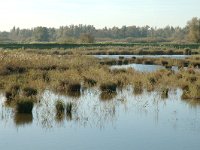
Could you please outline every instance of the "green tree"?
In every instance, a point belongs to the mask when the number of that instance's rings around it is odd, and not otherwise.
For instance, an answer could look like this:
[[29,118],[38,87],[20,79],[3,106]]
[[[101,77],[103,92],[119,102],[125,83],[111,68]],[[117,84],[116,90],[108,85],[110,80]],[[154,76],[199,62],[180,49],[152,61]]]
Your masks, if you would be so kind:
[[187,25],[188,31],[188,37],[189,41],[193,42],[200,43],[200,19],[196,18],[198,17],[193,17],[195,18],[192,18],[192,20],[188,21]]
[[44,27],[36,27],[33,32],[34,38],[35,41],[44,42],[48,42],[49,41],[49,37],[48,28]]

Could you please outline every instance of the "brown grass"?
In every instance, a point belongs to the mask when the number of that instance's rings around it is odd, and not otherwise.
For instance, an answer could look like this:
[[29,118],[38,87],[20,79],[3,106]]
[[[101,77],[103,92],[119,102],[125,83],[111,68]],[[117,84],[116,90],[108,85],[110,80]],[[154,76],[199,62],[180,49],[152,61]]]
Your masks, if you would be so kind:
[[[34,89],[38,93],[46,89],[49,89],[73,96],[79,97],[81,94],[81,90],[86,87],[89,88],[95,86],[100,87],[101,92],[116,92],[116,88],[123,88],[127,86],[134,86],[134,94],[141,93],[145,89],[148,91],[156,90],[163,86],[170,87],[181,88],[186,85],[188,86],[188,90],[183,89],[185,97],[189,99],[199,99],[200,72],[191,67],[188,69],[181,69],[176,73],[170,70],[161,70],[151,73],[144,73],[138,72],[130,68],[128,69],[113,69],[111,70],[107,64],[118,64],[117,60],[104,59],[100,60],[93,57],[80,55],[81,54],[67,55],[51,55],[44,53],[40,54],[31,52],[19,51],[0,51],[0,86],[5,92],[8,100],[15,99],[16,96],[22,97],[19,93],[23,93],[23,89],[27,87]],[[184,66],[186,62],[190,65],[198,66],[200,63],[200,56],[193,56],[193,57],[182,60],[159,58],[146,59],[144,58],[136,58],[127,59],[121,58],[122,63],[138,63],[159,64],[169,66],[173,65]],[[35,95],[33,90],[29,89],[28,94],[24,94],[26,97]],[[15,84],[21,87],[19,91],[14,88]],[[12,67],[16,69],[12,69],[8,73],[8,67]],[[19,68],[24,68],[22,72]],[[105,94],[101,96],[106,98]]]

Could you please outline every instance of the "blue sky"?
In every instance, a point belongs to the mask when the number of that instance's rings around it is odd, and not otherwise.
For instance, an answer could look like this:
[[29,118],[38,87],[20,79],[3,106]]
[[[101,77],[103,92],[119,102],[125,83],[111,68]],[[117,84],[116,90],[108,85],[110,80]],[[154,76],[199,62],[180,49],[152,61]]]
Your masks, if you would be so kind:
[[93,25],[98,28],[101,28],[106,26],[111,27],[116,26],[120,27],[124,25],[135,25],[139,26],[148,25],[155,27],[163,27],[167,25],[178,26],[185,26],[186,22],[193,17],[200,17],[200,0],[0,0],[0,30],[10,30],[14,26],[22,28],[29,28],[37,26],[57,27],[66,25],[75,24],[89,24]]

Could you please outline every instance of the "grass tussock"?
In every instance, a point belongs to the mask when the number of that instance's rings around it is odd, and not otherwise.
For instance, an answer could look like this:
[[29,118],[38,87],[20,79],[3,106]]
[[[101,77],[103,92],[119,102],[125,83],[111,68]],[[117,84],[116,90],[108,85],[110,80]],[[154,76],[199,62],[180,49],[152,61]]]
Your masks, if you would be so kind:
[[96,85],[97,83],[98,82],[94,79],[87,77],[83,77],[84,79],[84,85],[87,87],[92,87]]
[[5,96],[7,101],[11,101],[15,99],[19,94],[20,90],[20,86],[18,85],[13,85],[7,89],[5,93]]
[[102,83],[100,86],[100,90],[103,92],[108,92],[109,93],[116,92],[117,88],[117,84],[115,83]]
[[37,95],[38,93],[37,89],[30,87],[25,87],[23,90],[23,94],[27,97],[32,97]]
[[134,90],[133,91],[135,95],[139,95],[142,94],[143,90],[143,83],[140,81],[136,81],[134,84]]

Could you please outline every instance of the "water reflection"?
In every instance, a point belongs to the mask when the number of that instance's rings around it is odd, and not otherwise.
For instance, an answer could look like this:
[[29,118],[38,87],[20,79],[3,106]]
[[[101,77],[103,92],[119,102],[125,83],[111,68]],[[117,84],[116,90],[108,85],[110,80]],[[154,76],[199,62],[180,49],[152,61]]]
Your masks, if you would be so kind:
[[16,126],[22,126],[32,124],[33,120],[33,115],[31,114],[23,114],[15,113],[14,115],[14,119],[13,119]]
[[[163,146],[165,149],[183,149],[179,147],[177,148],[177,143],[182,146],[197,150],[199,149],[200,127],[200,107],[199,103],[192,101],[181,100],[182,91],[179,89],[170,89],[168,92],[168,96],[164,101],[161,97],[162,92],[148,92],[143,90],[142,94],[134,95],[134,90],[130,87],[121,91],[117,91],[117,95],[110,100],[101,100],[100,98],[101,92],[94,89],[86,90],[78,99],[68,96],[60,95],[51,91],[46,90],[42,95],[39,103],[35,103],[32,115],[24,116],[15,113],[11,107],[6,107],[4,104],[5,99],[1,94],[0,99],[0,114],[1,118],[0,123],[0,131],[2,136],[0,136],[0,149],[21,149],[22,144],[24,149],[63,149],[67,146],[70,149],[75,150],[92,148],[93,149],[113,149],[113,145],[115,145],[115,149],[122,149],[125,147],[120,143],[126,143],[129,147],[126,149],[130,149],[134,148],[148,150],[152,145],[156,147],[151,149],[162,149]],[[71,111],[60,114],[57,114],[55,107],[56,100],[61,100],[66,104],[73,103]],[[143,147],[144,141],[149,146]],[[15,139],[9,145],[10,139]],[[160,143],[162,143],[160,146],[155,146]],[[15,131],[20,126],[20,130]],[[44,143],[48,143],[47,148]],[[162,139],[166,140],[164,144]],[[22,139],[17,137],[23,137],[23,141]],[[197,146],[193,146],[195,142]]]
[[76,99],[80,98],[81,94],[84,94],[82,92],[84,91],[80,92],[82,91],[54,91],[56,90],[52,91],[57,94],[62,96],[66,96],[71,97]]
[[133,58],[131,57],[140,58],[163,58],[161,57],[166,58],[180,59],[184,59],[191,56],[185,55],[93,55],[96,57],[101,59],[104,58],[108,58],[117,59],[121,57],[126,58]]
[[190,104],[188,105],[192,108],[199,108],[200,110],[200,99],[186,99],[188,100],[183,99],[181,100],[187,104]]
[[67,96],[69,96],[75,98],[80,98],[81,94],[81,92],[79,91],[72,91],[74,92],[70,91],[72,92],[67,92]]
[[70,112],[71,113],[66,113],[66,120],[68,121],[72,121],[72,113]]
[[116,97],[117,93],[118,92],[102,92],[100,95],[100,99],[103,101],[107,100],[111,100]]
[[[123,69],[132,68],[137,71],[144,72],[154,72],[158,70],[165,69],[166,69],[166,67],[161,65],[157,65],[141,64],[130,64],[126,65],[115,65],[111,66],[111,69]],[[178,71],[178,67],[174,66],[173,66],[169,69],[173,71]]]
[[[14,113],[11,107],[7,108],[4,104],[2,99],[1,102],[1,116],[2,122],[13,118],[15,126],[27,126],[33,124],[47,129],[57,126],[57,124],[64,127],[68,124],[81,126],[86,127],[91,126],[89,127],[103,128],[109,124],[114,125],[117,120],[122,118],[118,116],[125,113],[136,113],[137,115],[141,115],[145,114],[145,116],[151,116],[152,110],[154,110],[153,116],[158,124],[159,120],[159,116],[162,115],[163,111],[167,105],[174,105],[178,108],[183,104],[183,100],[180,99],[182,93],[181,90],[172,90],[168,93],[158,92],[147,92],[138,88],[131,89],[133,88],[129,87],[129,88],[120,92],[116,93],[112,93],[100,92],[93,89],[87,90],[77,100],[70,96],[66,96],[57,94],[47,90],[41,97],[40,103],[35,104],[32,115]],[[66,106],[69,103],[73,105],[70,111],[65,111],[61,113],[58,113],[55,108],[55,103],[57,99],[62,99]],[[197,106],[200,106],[200,101],[191,100],[189,101],[185,101],[185,104],[192,106],[190,109],[197,108]],[[167,108],[167,111],[172,111],[171,108]],[[161,100],[165,98],[165,101]]]
[[143,86],[141,81],[137,81],[139,82],[135,82],[134,85],[133,94],[136,95],[141,95],[143,92]]

